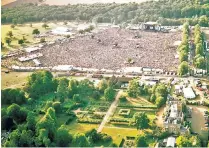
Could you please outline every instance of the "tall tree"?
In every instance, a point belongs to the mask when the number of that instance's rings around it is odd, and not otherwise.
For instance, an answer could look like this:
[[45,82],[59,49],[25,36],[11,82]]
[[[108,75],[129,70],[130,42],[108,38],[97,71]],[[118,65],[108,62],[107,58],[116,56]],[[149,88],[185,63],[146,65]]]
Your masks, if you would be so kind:
[[146,112],[141,112],[139,113],[135,113],[134,117],[134,121],[137,129],[144,129],[149,127],[149,120],[146,114],[144,113]]
[[68,95],[68,85],[69,81],[65,78],[61,78],[58,83],[57,92],[57,96],[60,100],[60,102],[64,102],[65,98],[66,99]]

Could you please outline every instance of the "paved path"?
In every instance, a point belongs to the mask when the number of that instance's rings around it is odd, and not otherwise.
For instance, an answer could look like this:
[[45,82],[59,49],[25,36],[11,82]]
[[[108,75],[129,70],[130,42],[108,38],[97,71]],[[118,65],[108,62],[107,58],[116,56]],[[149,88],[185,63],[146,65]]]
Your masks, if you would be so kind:
[[121,90],[120,90],[117,95],[114,101],[111,105],[109,109],[103,119],[103,120],[100,125],[97,131],[97,132],[101,132],[109,118],[109,117],[113,115],[115,111],[119,101],[119,99],[123,91]]

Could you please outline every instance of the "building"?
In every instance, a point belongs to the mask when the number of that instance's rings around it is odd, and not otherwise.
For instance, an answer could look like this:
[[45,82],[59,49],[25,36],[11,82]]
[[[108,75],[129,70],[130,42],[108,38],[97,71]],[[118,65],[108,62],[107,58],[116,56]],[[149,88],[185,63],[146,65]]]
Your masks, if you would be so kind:
[[145,22],[147,23],[142,23],[141,26],[142,31],[143,30],[147,30],[160,31],[161,29],[161,25],[159,23],[155,22]]
[[164,115],[165,113],[164,120],[164,127],[168,132],[176,134],[185,134],[189,132],[189,130],[188,128],[183,126],[182,124],[184,120],[184,114],[182,110],[183,104],[182,102],[171,97],[170,96],[167,100],[167,104],[165,109],[164,110]]
[[183,92],[184,98],[189,99],[194,99],[196,96],[192,88],[193,87],[185,87],[184,89],[183,87]]

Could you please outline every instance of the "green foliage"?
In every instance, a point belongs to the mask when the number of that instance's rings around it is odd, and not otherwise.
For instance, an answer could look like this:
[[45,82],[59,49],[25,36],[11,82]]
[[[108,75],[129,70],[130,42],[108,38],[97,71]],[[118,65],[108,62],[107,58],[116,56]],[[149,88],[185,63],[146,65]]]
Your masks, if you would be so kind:
[[37,124],[36,127],[36,133],[39,133],[36,135],[38,135],[36,139],[36,146],[42,146],[42,145],[46,146],[50,146],[52,145],[50,144],[56,140],[56,131],[57,123],[55,114],[55,110],[52,107],[48,108],[48,109],[46,113]]
[[126,102],[127,100],[127,99],[125,95],[121,95],[119,99],[121,102]]
[[50,92],[51,92],[55,91],[57,86],[54,80],[53,79],[53,74],[52,76],[51,72],[47,71],[36,71],[38,72],[33,72],[28,78],[27,85],[26,83],[25,91],[30,95],[28,96],[34,99],[38,99],[41,96]]
[[45,23],[41,26],[46,29],[48,27],[50,27]]
[[16,123],[21,123],[25,121],[26,121],[27,115],[27,110],[23,108],[22,109],[19,105],[15,104],[10,105],[7,109],[7,112],[8,116],[12,118]]
[[35,118],[36,114],[35,113],[30,111],[28,114],[26,121],[27,121],[27,125],[28,129],[32,130],[30,131],[35,131],[36,125],[37,122],[36,122]]
[[6,35],[11,38],[12,36],[13,38],[13,34],[12,31],[8,31]]
[[178,70],[178,75],[182,76],[187,74],[189,71],[189,67],[188,62],[184,61],[179,65]]
[[134,80],[129,81],[129,85],[127,91],[129,96],[132,97],[136,98],[139,94],[140,93],[139,90],[139,84],[137,79],[132,79]]
[[88,147],[89,146],[89,142],[87,138],[84,134],[80,133],[78,133],[74,135],[73,138],[73,145],[76,147]]
[[194,62],[195,66],[196,67],[200,69],[206,69],[206,61],[204,57],[199,55],[199,54],[196,56],[195,56],[194,60],[195,64]]
[[186,51],[182,51],[181,50],[180,55],[179,59],[180,57],[180,62],[187,61],[188,61],[188,53]]
[[176,145],[179,147],[201,147],[200,139],[196,136],[179,136],[176,140]]
[[198,55],[198,54],[203,55],[203,47],[202,43],[198,43],[196,46],[195,54]]
[[24,42],[24,40],[23,39],[19,39],[18,42],[18,44],[22,45]]
[[46,38],[41,38],[40,41],[40,43],[42,43],[46,42],[45,39]]
[[25,96],[25,92],[19,89],[13,89],[7,88],[9,89],[5,89],[1,91],[1,100],[2,104],[6,104],[11,105],[9,104],[15,103],[20,105],[26,103],[27,100]]
[[72,141],[72,135],[70,134],[69,133],[64,125],[62,125],[62,126],[58,128],[57,132],[56,145],[58,147],[69,147],[69,145]]
[[135,140],[137,147],[147,147],[148,145],[146,141],[146,137],[144,135],[140,135],[136,138],[136,142]]
[[73,99],[76,103],[80,103],[81,102],[81,98],[79,94],[75,94],[73,95]]
[[134,122],[138,131],[138,129],[141,129],[139,130],[144,129],[149,127],[149,120],[146,114],[144,113],[146,112],[138,112],[140,113],[135,113],[134,118]]
[[[55,21],[73,21],[71,20],[78,21],[91,21],[95,23],[105,23],[124,24],[124,22],[129,23],[137,24],[138,22],[151,21],[155,21],[159,20],[162,25],[180,25],[187,21],[188,21],[190,25],[195,25],[199,22],[201,26],[208,26],[208,5],[194,5],[194,0],[186,0],[182,1],[164,1],[163,3],[160,1],[153,1],[141,3],[132,3],[122,4],[112,3],[85,5],[87,4],[69,5],[68,7],[64,6],[53,6],[39,5],[27,4],[16,7],[10,8],[3,8],[1,17],[2,23],[12,23],[17,24],[17,22],[21,24],[24,22],[38,22],[42,21],[46,23],[48,20]],[[30,14],[38,14],[35,16]]]
[[15,27],[14,23],[13,25],[12,23],[11,28],[14,29]]
[[107,87],[109,88],[106,88],[104,92],[104,96],[107,100],[112,101],[114,99],[115,95],[115,90],[111,87]]
[[64,102],[64,101],[68,96],[68,85],[69,81],[65,78],[61,78],[58,83],[57,92],[57,96],[60,100],[60,102]]
[[34,35],[40,34],[40,31],[38,29],[34,29],[32,32],[32,34],[36,34]]
[[8,45],[9,46],[12,41],[12,39],[8,37],[5,37],[5,41]]
[[108,86],[108,82],[104,79],[103,79],[99,82],[98,86],[98,90],[102,93],[104,93],[105,90]]

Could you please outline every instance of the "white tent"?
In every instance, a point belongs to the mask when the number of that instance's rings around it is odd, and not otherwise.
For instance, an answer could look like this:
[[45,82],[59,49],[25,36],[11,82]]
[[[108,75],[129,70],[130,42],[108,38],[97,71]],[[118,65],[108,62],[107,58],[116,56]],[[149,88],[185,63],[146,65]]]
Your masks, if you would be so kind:
[[167,142],[166,147],[175,147],[175,141],[176,141],[174,137],[168,137],[168,138]]
[[188,88],[183,88],[183,93],[185,98],[188,99],[194,99],[196,96],[192,88],[190,87],[186,87]]

